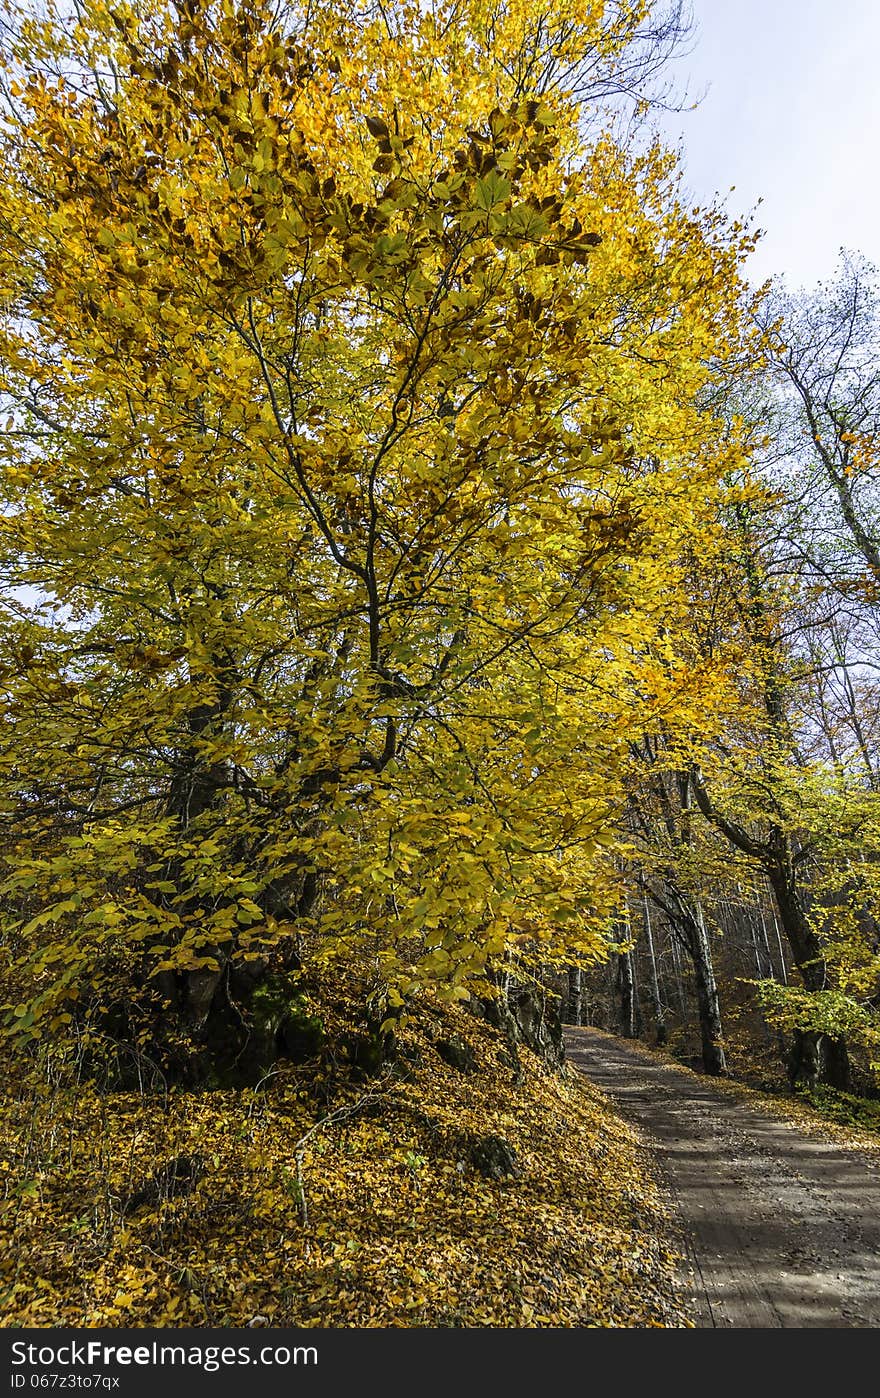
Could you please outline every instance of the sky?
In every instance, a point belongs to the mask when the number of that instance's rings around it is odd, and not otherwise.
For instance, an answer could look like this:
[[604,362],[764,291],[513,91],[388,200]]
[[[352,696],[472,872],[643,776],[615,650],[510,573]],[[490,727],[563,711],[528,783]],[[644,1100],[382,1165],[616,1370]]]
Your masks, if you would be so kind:
[[739,216],[755,209],[755,222],[766,233],[745,271],[754,282],[782,273],[791,287],[810,286],[833,274],[840,246],[860,251],[880,265],[880,0],[691,0],[696,29],[687,54],[677,57],[669,72],[680,92],[685,86],[692,98],[704,94],[697,110],[664,115],[658,120],[665,138],[683,149],[687,186],[697,202],[707,203],[718,191],[730,212]]

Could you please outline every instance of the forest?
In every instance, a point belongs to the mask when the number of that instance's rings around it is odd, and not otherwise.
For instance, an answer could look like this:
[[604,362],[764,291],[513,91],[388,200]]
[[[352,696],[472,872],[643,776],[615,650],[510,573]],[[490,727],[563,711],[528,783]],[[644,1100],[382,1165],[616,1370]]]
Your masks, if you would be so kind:
[[667,1207],[636,1129],[564,1061],[562,1023],[606,1031],[817,1118],[880,1133],[880,311],[876,268],[855,249],[815,288],[749,283],[743,267],[759,236],[750,219],[690,203],[678,158],[652,128],[653,95],[686,25],[682,4],[624,0],[6,0],[0,9],[0,828],[0,1010],[4,1040],[0,1308],[5,1326],[688,1326]]

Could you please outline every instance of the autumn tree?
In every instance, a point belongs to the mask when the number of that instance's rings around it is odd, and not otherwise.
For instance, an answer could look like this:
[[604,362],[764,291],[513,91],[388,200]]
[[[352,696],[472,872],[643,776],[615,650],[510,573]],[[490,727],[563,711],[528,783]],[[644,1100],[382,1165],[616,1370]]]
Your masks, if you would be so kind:
[[[789,573],[779,573],[777,501],[737,502],[729,518],[730,572],[736,580],[734,621],[741,645],[740,705],[721,736],[695,752],[688,779],[695,804],[717,834],[767,882],[776,915],[809,1000],[812,995],[818,1012],[840,988],[830,964],[827,930],[827,841],[824,828],[830,816],[836,779],[822,761],[810,762],[802,748],[802,697],[812,678],[802,663],[794,639],[801,629],[796,589]],[[849,1087],[850,1071],[844,1021],[837,1026],[824,1010],[812,1025],[803,1014],[787,1023],[792,1032],[790,1070],[792,1078],[824,1081],[840,1089]]]
[[870,1048],[877,1002],[873,811],[876,785],[876,699],[878,525],[877,454],[880,425],[880,379],[877,374],[878,312],[876,269],[857,254],[843,253],[835,275],[812,291],[790,293],[777,285],[760,313],[769,355],[763,383],[768,444],[759,461],[764,478],[777,493],[771,533],[763,542],[764,561],[786,593],[785,662],[779,657],[778,673],[788,672],[789,769],[785,780],[791,821],[802,828],[805,917],[822,946],[813,943],[807,991],[790,1021],[807,1030],[811,1004],[817,1030],[828,1042],[836,1023]]
[[7,8],[0,247],[2,389],[9,419],[3,445],[4,737],[0,754],[8,941],[15,954],[13,1027],[24,1040],[92,1023],[175,1057],[238,1061],[248,1040],[267,1062],[298,1030],[293,1007],[300,967],[356,962],[370,969],[386,1026],[425,982],[466,998],[496,958],[600,956],[617,893],[611,847],[627,746],[659,718],[672,725],[685,699],[684,670],[656,662],[688,612],[680,571],[690,541],[711,534],[734,453],[700,394],[742,346],[738,263],[749,238],[717,212],[695,213],[678,200],[674,159],[657,148],[631,156],[606,133],[583,138],[579,97],[549,78],[532,90],[524,55],[540,35],[558,75],[597,51],[612,71],[650,7],[581,5],[539,15],[527,7],[322,4],[279,11],[259,0],[187,0],[147,7],[92,3],[43,19]]

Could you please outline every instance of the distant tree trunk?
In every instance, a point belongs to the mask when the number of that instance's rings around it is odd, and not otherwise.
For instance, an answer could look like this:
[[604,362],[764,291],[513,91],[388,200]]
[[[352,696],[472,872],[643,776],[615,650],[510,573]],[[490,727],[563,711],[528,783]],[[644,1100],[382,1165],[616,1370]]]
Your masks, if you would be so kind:
[[[784,985],[788,985],[788,971],[786,963],[784,947],[782,940],[778,919],[774,908],[772,911],[775,936],[780,962],[781,981]],[[764,913],[762,907],[762,921],[764,921]]]
[[698,1007],[703,1065],[706,1073],[712,1075],[723,1075],[727,1070],[724,1048],[719,995],[712,961],[710,941],[701,904],[698,900],[696,908],[696,917],[692,919],[689,933]]
[[566,1010],[566,1019],[569,1024],[580,1026],[583,1022],[583,1009],[582,1005],[583,993],[583,975],[581,966],[568,966],[568,994]]
[[616,986],[619,998],[620,1033],[628,1038],[638,1038],[639,1020],[632,951],[627,951],[616,954]]
[[676,992],[682,1024],[688,1024],[688,1007],[681,967],[681,960],[678,937],[673,929],[670,939],[670,947],[672,958]]
[[[757,919],[751,915],[751,911],[747,906],[745,910],[746,924],[749,931],[755,963],[755,974],[758,979],[765,979],[768,974],[772,974],[772,962],[767,969],[762,956],[762,950],[758,935]],[[769,948],[766,948],[767,954],[769,962]]]
[[697,1004],[703,1067],[708,1075],[723,1075],[727,1070],[723,1041],[723,1035],[719,996],[712,958],[710,939],[699,900],[692,906],[676,886],[667,880],[664,893],[658,893],[657,897],[669,920],[673,936],[687,952],[692,967]]
[[[759,919],[763,945],[767,960],[770,976],[775,979],[776,974],[770,942],[764,905],[761,900],[759,888],[754,889],[756,901],[757,915]],[[776,937],[781,964],[780,971],[780,979],[786,984],[786,971],[782,945],[777,924],[775,924]]]
[[658,1046],[665,1045],[667,1038],[667,1030],[664,1007],[661,997],[655,950],[648,899],[644,894],[643,901],[645,933],[649,956],[649,992],[657,1042]]

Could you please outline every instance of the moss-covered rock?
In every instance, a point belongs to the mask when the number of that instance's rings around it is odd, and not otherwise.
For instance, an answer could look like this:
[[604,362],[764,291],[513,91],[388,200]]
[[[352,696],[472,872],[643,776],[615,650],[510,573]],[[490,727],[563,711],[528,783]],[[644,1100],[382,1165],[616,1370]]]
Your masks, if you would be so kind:
[[303,986],[291,975],[280,974],[264,978],[241,1005],[226,1003],[215,1010],[209,1023],[205,1053],[211,1085],[222,1087],[252,1085],[267,1073],[280,1058],[300,1064],[318,1056],[324,1046],[325,1034],[322,1019],[314,1010]]
[[324,1047],[326,1037],[323,1022],[320,1016],[311,1009],[308,999],[302,994],[289,1001],[278,1031],[285,1058],[297,1063],[304,1062],[319,1055]]
[[463,1073],[469,1073],[477,1070],[477,1060],[473,1049],[461,1036],[454,1035],[450,1037],[437,1040],[434,1046],[441,1059],[457,1071]]
[[496,1180],[519,1174],[519,1167],[516,1151],[501,1137],[493,1134],[489,1134],[471,1141],[469,1153],[472,1164],[486,1178]]

